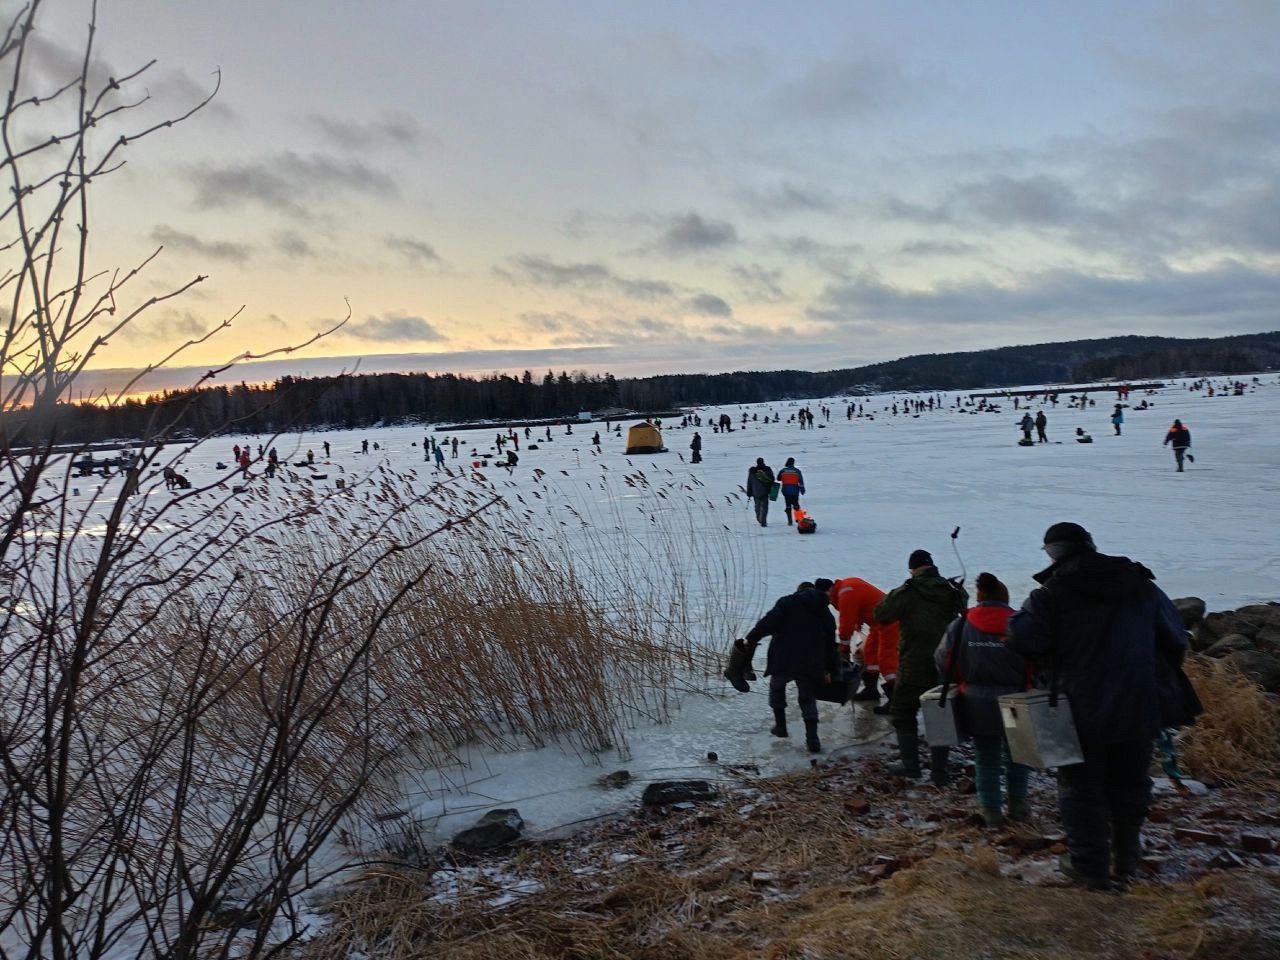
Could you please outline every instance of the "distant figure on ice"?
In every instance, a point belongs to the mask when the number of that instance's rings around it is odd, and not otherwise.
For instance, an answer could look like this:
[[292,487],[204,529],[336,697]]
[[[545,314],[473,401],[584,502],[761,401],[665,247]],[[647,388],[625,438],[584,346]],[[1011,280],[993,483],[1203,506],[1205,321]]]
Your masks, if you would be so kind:
[[819,722],[816,699],[817,685],[830,682],[840,669],[836,643],[836,622],[827,604],[831,580],[801,583],[793,594],[780,598],[773,607],[741,641],[735,641],[751,653],[764,637],[771,637],[765,673],[770,679],[769,702],[775,721],[770,731],[775,737],[788,738],[786,718],[786,686],[795,682],[799,705],[806,732],[806,748],[813,753],[822,751],[817,731]]
[[1110,421],[1114,428],[1114,435],[1119,437],[1122,433],[1122,425],[1124,421],[1124,415],[1121,405],[1117,403],[1110,418]]
[[1035,426],[1035,422],[1030,413],[1026,412],[1019,422],[1019,427],[1024,434],[1020,444],[1028,446],[1033,443],[1031,434]]
[[451,439],[451,454],[452,458],[457,458],[459,454],[459,440],[456,436]]
[[330,458],[331,446],[329,441],[324,441],[323,444],[324,454],[326,459]]
[[1085,432],[1083,428],[1077,426],[1075,438],[1077,443],[1085,444],[1089,444],[1093,442],[1091,435]]
[[1039,410],[1035,418],[1035,424],[1038,436],[1038,442],[1043,443],[1047,443],[1046,426],[1047,428],[1047,418],[1043,410]]
[[592,444],[598,451],[601,447],[601,438],[598,430],[593,433]]
[[793,525],[793,511],[800,508],[799,497],[806,493],[802,472],[796,467],[794,458],[788,458],[784,467],[777,475],[777,481],[780,485],[782,495],[784,500],[785,510],[788,526]]
[[362,454],[368,454],[369,450],[369,442],[366,438],[362,442]]
[[1179,419],[1175,419],[1164,440],[1164,445],[1172,445],[1175,458],[1177,472],[1184,472],[1184,457],[1194,462],[1194,457],[1189,454],[1189,448],[1191,444],[1191,436],[1188,428]]
[[699,432],[695,431],[689,447],[692,451],[691,462],[695,464],[702,462],[701,449],[702,451],[702,439]]
[[314,451],[312,449],[308,449],[306,456],[308,465],[314,465],[315,457]]
[[443,468],[445,459],[443,450],[438,444],[434,448],[434,455],[435,465],[437,469]]
[[772,487],[775,480],[773,470],[766,465],[762,458],[757,458],[756,463],[750,468],[747,476],[746,489],[748,496],[753,499],[756,518],[761,527],[767,527],[767,516]]

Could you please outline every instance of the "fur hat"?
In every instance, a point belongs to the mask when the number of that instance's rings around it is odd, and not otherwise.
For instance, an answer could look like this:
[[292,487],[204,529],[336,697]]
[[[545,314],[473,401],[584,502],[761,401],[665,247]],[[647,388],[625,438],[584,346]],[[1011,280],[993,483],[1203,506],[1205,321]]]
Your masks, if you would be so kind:
[[988,572],[983,572],[978,575],[975,583],[978,602],[996,601],[1008,604],[1009,600],[1009,593],[1007,587],[994,575]]

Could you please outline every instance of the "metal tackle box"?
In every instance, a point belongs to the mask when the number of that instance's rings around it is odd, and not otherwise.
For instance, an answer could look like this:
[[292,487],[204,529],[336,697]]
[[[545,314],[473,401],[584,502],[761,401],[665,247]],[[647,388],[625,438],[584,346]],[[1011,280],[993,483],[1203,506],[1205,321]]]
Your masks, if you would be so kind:
[[1051,692],[1043,690],[1032,690],[1025,692],[1000,696],[999,706],[1011,757],[1015,762],[1042,769],[1047,769],[1083,762],[1083,757],[1068,697],[1058,693],[1056,706],[1051,703]]

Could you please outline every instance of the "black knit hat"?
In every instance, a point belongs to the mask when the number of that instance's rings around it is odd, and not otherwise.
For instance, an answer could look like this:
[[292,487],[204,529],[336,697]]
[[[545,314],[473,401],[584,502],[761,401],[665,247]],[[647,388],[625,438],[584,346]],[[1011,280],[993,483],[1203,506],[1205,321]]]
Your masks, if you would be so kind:
[[935,565],[933,559],[928,551],[921,549],[917,549],[910,554],[908,561],[908,569],[913,570],[922,567],[931,566]]
[[1044,536],[1044,549],[1054,561],[1081,551],[1095,551],[1096,547],[1089,532],[1078,524],[1070,522],[1060,522],[1049,527]]
[[814,588],[825,593],[830,591],[834,584],[832,580],[825,578],[816,578],[813,582]]

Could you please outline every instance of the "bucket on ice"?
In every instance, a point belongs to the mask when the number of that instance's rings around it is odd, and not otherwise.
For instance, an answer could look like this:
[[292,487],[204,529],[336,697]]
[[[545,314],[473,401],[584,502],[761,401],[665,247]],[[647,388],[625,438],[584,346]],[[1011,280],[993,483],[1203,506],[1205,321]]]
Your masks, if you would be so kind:
[[921,712],[923,716],[925,731],[925,738],[930,747],[948,747],[960,745],[959,729],[956,719],[954,690],[949,690],[945,684],[926,691],[920,698]]
[[1011,756],[1015,762],[1043,769],[1047,769],[1083,762],[1083,757],[1068,697],[1043,690],[1033,690],[999,697],[999,706]]

